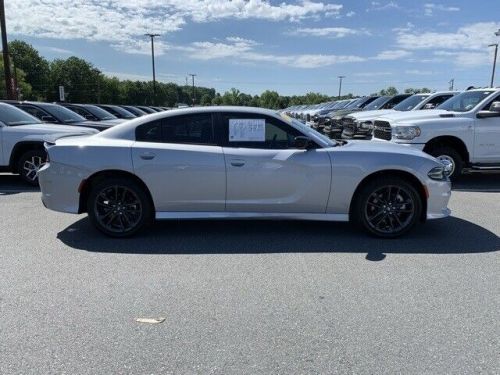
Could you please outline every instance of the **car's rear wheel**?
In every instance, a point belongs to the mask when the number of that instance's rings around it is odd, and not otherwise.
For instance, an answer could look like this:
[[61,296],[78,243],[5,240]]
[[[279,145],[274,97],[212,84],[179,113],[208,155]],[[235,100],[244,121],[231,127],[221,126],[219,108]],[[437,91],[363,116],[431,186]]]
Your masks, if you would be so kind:
[[38,172],[43,166],[46,162],[47,155],[45,151],[41,149],[36,149],[25,152],[19,159],[17,169],[22,179],[31,185],[38,186]]
[[147,194],[142,187],[133,181],[123,178],[113,178],[101,181],[92,186],[87,203],[87,211],[92,224],[99,230],[105,234],[114,237],[125,237],[133,235],[150,223],[153,217],[153,207]]
[[369,233],[376,236],[386,238],[394,238],[403,235],[413,228],[417,223],[421,215],[423,205],[421,197],[415,187],[402,178],[396,177],[380,177],[369,182],[362,187],[357,198],[352,212],[354,220]]

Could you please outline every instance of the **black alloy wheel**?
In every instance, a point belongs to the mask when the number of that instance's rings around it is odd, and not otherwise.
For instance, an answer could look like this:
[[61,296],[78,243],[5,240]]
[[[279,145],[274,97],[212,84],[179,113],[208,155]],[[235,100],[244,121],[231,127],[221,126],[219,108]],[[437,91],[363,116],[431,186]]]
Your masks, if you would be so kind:
[[96,228],[107,235],[114,237],[126,237],[134,234],[152,221],[153,211],[152,205],[149,198],[142,188],[132,181],[125,179],[109,179],[101,182],[92,187],[87,204],[87,208],[90,220]]
[[422,200],[415,187],[403,179],[396,177],[384,177],[372,181],[362,188],[354,208],[354,213],[356,221],[367,231],[371,234],[379,237],[388,238],[394,238],[403,235],[414,227],[417,223],[420,217],[422,209]]

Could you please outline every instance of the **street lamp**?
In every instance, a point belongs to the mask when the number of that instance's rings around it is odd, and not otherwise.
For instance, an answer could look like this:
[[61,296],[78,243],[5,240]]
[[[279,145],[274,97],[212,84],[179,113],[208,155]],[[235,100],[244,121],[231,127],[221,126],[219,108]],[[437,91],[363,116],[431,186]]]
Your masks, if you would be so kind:
[[340,100],[341,96],[342,81],[345,76],[338,76],[339,80],[339,87],[338,100]]
[[490,87],[493,88],[494,86],[494,78],[495,74],[496,64],[498,49],[498,43],[492,43],[494,44],[490,44],[489,47],[495,47],[494,58],[492,73]]
[[153,97],[152,104],[155,105],[156,97],[156,88],[155,69],[154,49],[154,38],[160,36],[160,34],[157,34],[147,33],[144,35],[150,37],[151,41],[152,64],[153,80]]
[[195,104],[195,88],[194,81],[196,74],[190,74],[188,75],[192,77],[192,104],[193,108]]

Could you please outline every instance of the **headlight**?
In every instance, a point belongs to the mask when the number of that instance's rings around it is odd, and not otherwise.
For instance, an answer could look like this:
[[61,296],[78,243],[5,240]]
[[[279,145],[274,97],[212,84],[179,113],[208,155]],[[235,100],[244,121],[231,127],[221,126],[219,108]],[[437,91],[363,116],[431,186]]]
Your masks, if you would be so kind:
[[420,128],[416,126],[397,126],[393,128],[393,134],[394,138],[399,139],[407,140],[411,140],[419,136],[420,136],[421,132]]
[[445,166],[439,166],[432,168],[428,173],[428,177],[434,180],[441,180],[439,181],[446,180],[446,179],[448,175],[445,170]]

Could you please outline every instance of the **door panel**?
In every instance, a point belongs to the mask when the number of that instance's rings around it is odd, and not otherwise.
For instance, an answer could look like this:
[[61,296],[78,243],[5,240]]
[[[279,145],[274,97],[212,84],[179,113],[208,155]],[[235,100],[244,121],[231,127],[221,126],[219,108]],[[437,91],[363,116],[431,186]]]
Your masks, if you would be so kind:
[[295,149],[281,150],[273,150],[224,147],[227,172],[227,192],[226,211],[301,213],[325,213],[330,190],[331,178],[331,165],[328,153],[322,149],[300,150]]
[[150,190],[155,204],[156,211],[224,211],[225,205],[226,175],[224,158],[221,147],[213,146],[140,142],[136,142],[132,148],[132,158],[135,172],[146,184]]
[[494,117],[490,118],[479,118],[475,120],[475,133],[474,162],[479,163],[500,163],[500,117]]

